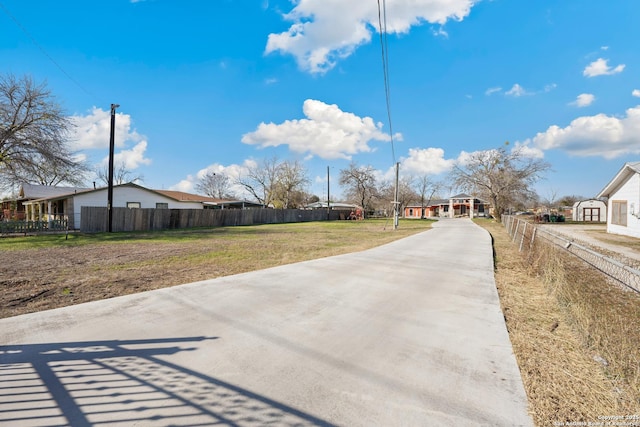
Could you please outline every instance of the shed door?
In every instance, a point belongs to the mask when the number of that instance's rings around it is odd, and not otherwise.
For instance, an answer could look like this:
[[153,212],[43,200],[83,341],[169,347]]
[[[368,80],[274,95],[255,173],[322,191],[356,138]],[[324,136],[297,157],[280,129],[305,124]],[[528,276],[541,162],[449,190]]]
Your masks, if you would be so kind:
[[583,214],[584,220],[584,221],[589,222],[600,222],[600,208],[584,208]]

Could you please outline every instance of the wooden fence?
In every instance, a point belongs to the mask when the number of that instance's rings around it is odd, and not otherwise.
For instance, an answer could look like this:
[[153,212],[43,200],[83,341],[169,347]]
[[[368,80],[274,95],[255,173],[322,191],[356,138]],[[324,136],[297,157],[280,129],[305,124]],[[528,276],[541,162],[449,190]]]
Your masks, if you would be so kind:
[[[330,211],[328,216],[328,210],[270,209],[176,209],[113,208],[112,217],[112,231],[116,232],[143,231],[205,227],[214,227],[301,222],[332,220],[344,218],[345,213],[340,211]],[[108,212],[106,207],[81,207],[80,232],[108,232]]]

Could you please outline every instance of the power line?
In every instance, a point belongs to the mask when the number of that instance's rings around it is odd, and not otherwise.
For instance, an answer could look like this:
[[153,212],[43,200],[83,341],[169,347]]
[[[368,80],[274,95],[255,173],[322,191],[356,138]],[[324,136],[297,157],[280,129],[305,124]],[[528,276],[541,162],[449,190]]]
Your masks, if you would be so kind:
[[389,74],[388,44],[387,31],[386,6],[386,0],[382,0],[382,9],[380,0],[377,0],[378,7],[379,29],[382,54],[382,60],[384,80],[386,105],[387,113],[389,124],[389,132],[391,144],[393,161],[395,169],[395,186],[393,207],[394,215],[394,231],[398,228],[399,209],[400,205],[398,200],[399,190],[399,164],[396,160],[393,136],[393,130],[391,116],[390,91]]
[[385,91],[386,107],[389,125],[389,130],[392,152],[393,163],[396,163],[395,151],[393,135],[393,130],[391,116],[390,91],[388,61],[388,48],[386,10],[386,0],[382,0],[382,7],[380,0],[377,0],[378,10],[380,41],[381,47],[384,82]]
[[72,82],[86,94],[92,98],[97,100],[97,97],[86,89],[65,70],[38,42],[20,22],[15,16],[11,14],[9,10],[6,8],[2,2],[0,2],[0,7],[4,12],[20,29],[29,39],[41,52],[51,62]]

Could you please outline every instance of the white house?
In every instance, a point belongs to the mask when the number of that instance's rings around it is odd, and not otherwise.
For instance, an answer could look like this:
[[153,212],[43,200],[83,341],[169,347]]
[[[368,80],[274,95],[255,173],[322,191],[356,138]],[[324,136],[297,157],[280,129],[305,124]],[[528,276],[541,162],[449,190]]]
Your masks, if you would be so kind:
[[595,199],[589,199],[575,202],[572,208],[572,220],[579,222],[604,222],[607,218],[607,205],[604,201]]
[[[113,207],[169,209],[197,209],[231,207],[240,203],[244,206],[249,202],[221,200],[209,197],[176,191],[164,190],[152,190],[133,183],[113,186]],[[70,229],[79,229],[81,222],[81,210],[82,206],[101,207],[107,207],[108,197],[108,187],[92,189],[77,189],[61,194],[50,195],[42,198],[24,201],[26,221],[49,221],[65,219]]]
[[616,175],[597,196],[597,198],[608,198],[607,209],[607,232],[635,237],[640,237],[640,162],[629,162],[624,165]]

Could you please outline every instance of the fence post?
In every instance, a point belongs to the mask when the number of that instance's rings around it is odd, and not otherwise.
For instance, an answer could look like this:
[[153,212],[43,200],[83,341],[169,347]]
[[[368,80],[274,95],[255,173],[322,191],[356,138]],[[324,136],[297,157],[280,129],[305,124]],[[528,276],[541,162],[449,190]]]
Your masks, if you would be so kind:
[[537,227],[534,226],[534,227],[531,239],[529,250],[531,250],[533,246],[535,239],[537,231]]
[[523,244],[525,238],[527,226],[528,223],[525,220],[524,222],[524,226],[523,228],[522,235],[519,248],[519,252],[522,252]]

